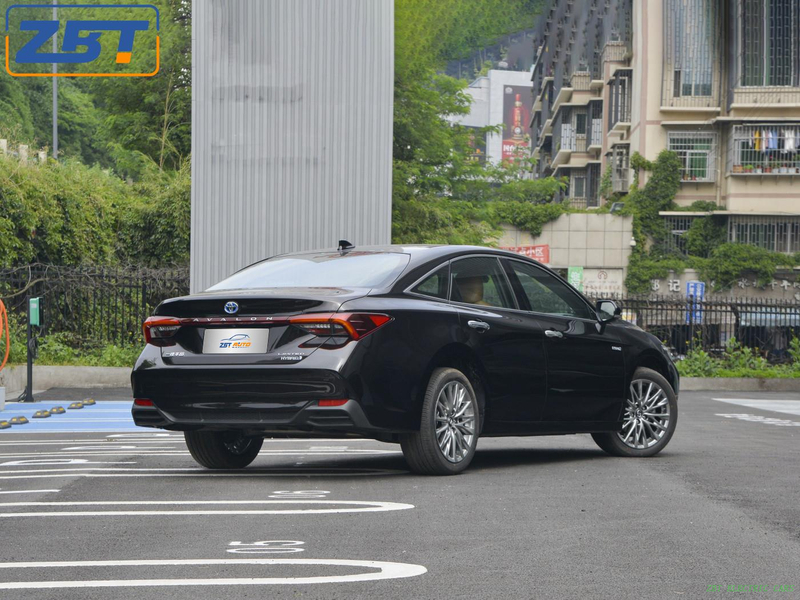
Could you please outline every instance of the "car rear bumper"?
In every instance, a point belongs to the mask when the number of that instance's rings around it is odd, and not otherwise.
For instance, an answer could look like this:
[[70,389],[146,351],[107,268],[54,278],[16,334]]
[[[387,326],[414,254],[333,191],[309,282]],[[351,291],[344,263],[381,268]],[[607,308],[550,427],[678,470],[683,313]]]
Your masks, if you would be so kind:
[[382,432],[370,424],[359,404],[353,400],[348,400],[345,405],[334,407],[323,407],[312,401],[304,402],[300,408],[295,407],[290,417],[285,410],[281,416],[276,416],[275,412],[255,405],[245,410],[215,412],[206,410],[183,412],[155,407],[133,407],[132,413],[135,424],[144,427],[152,427],[170,430],[228,430],[237,429],[259,434],[288,435],[317,433],[335,435],[377,436]]
[[[132,377],[134,397],[152,400],[153,406],[133,406],[132,413],[135,425],[173,430],[245,430],[253,433],[308,432],[373,436],[385,430],[371,424],[353,392],[339,373],[330,370],[268,367],[254,368],[172,368],[162,367],[135,371]],[[319,406],[319,400],[348,400],[342,406]]]

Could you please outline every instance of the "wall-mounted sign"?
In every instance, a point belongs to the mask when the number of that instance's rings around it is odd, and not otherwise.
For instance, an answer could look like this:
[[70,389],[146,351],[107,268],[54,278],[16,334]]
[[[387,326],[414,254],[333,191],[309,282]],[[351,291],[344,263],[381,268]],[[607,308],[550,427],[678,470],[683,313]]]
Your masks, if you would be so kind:
[[583,292],[583,267],[569,267],[567,274],[567,280],[569,284],[579,291]]
[[549,264],[550,258],[550,252],[549,245],[526,245],[524,246],[513,246],[501,247],[501,249],[510,251],[533,259],[544,264]]
[[704,301],[706,284],[702,281],[694,280],[686,281],[686,297],[690,299],[687,308],[686,320],[687,324],[702,324],[703,318],[703,312],[698,303]]
[[583,287],[582,291],[586,294],[598,298],[619,296],[623,294],[623,273],[622,269],[603,269],[585,268],[583,274]]

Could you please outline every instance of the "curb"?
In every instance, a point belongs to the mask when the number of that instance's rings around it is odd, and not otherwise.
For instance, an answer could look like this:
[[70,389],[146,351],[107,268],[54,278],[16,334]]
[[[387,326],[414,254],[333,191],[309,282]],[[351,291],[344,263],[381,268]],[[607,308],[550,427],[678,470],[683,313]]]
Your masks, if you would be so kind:
[[[126,387],[130,386],[131,368],[125,367],[54,366],[40,366],[34,365],[33,378],[35,390],[43,390],[55,387],[72,388],[99,388]],[[26,365],[7,367],[0,373],[0,387],[6,387],[6,398],[13,398],[16,394],[24,389],[26,384]]]
[[683,377],[680,381],[680,391],[758,391],[791,392],[800,392],[800,378],[781,378],[769,379],[747,378],[717,378]]

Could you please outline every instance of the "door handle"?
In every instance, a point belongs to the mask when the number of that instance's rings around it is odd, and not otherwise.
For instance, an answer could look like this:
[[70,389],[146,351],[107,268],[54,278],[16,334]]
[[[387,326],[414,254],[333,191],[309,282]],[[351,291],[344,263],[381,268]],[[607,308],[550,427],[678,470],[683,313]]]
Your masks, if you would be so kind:
[[467,324],[472,328],[476,329],[482,332],[490,329],[490,325],[488,323],[478,320],[469,320]]
[[564,336],[562,332],[556,330],[548,329],[544,332],[547,338],[563,338]]

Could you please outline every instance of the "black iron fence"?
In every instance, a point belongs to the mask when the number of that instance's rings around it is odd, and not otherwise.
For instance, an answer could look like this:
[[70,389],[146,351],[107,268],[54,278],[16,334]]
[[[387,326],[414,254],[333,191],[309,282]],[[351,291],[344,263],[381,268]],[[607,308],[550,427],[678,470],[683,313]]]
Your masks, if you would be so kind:
[[43,334],[72,333],[77,343],[89,345],[108,343],[123,345],[141,342],[141,323],[163,299],[189,293],[189,277],[188,268],[163,269],[49,266],[37,264],[18,268],[0,269],[0,296],[12,314],[24,319],[27,299],[31,297],[41,297],[43,310]]
[[[141,323],[163,299],[189,293],[189,268],[160,269],[85,267],[60,267],[43,265],[0,270],[0,297],[12,313],[24,318],[28,297],[43,297],[44,334],[64,332],[73,334],[76,343],[89,344],[115,343],[122,345],[141,342]],[[774,300],[747,298],[697,298],[674,296],[631,297],[616,298],[623,309],[623,318],[654,334],[671,348],[676,355],[683,355],[697,347],[714,354],[722,353],[728,341],[734,337],[744,345],[758,349],[758,353],[775,363],[787,360],[789,344],[793,337],[800,337],[800,301]]]
[[676,355],[683,355],[695,348],[701,348],[713,354],[721,354],[729,340],[735,337],[741,344],[758,350],[759,354],[773,362],[781,362],[789,359],[788,348],[793,337],[800,337],[800,302],[796,301],[744,298],[705,298],[661,296],[617,298],[623,309],[623,318],[660,338]]

